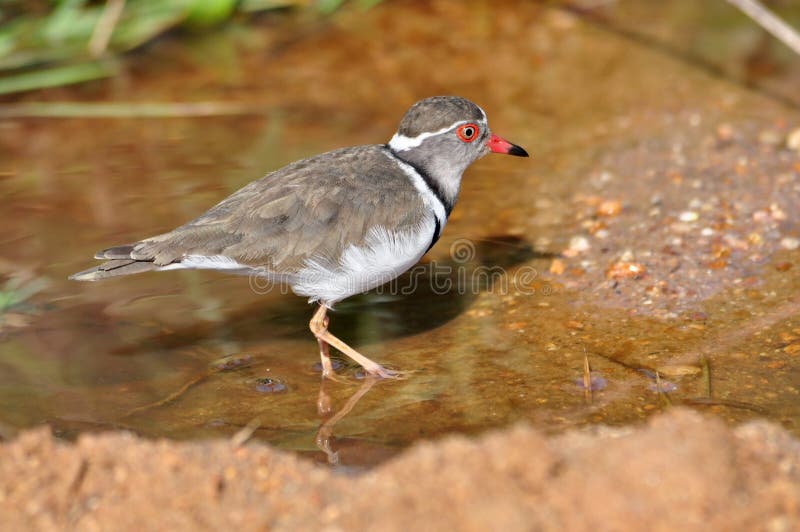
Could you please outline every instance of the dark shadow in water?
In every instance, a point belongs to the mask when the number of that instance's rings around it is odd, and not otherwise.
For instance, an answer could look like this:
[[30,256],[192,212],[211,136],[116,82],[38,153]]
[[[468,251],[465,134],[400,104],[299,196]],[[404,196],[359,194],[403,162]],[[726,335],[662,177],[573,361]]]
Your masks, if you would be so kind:
[[[579,17],[596,28],[609,32],[629,40],[639,45],[655,50],[700,69],[709,75],[744,87],[796,110],[800,110],[800,101],[788,95],[757,83],[759,78],[763,77],[764,69],[759,67],[767,59],[764,54],[763,43],[757,44],[756,48],[747,59],[747,71],[752,79],[741,79],[733,76],[718,65],[707,59],[689,51],[681,49],[670,43],[649,35],[627,28],[605,16],[599,9],[585,8],[578,5],[566,4],[561,8]],[[753,64],[754,59],[759,65]],[[771,68],[766,70],[771,73]]]
[[[461,240],[455,242],[447,259],[419,265],[393,282],[363,295],[355,296],[337,305],[335,312],[331,314],[331,329],[355,342],[352,334],[343,331],[357,331],[365,318],[380,322],[380,338],[402,337],[416,334],[442,326],[466,310],[481,291],[499,289],[509,289],[509,276],[514,277],[515,268],[536,258],[552,258],[552,254],[536,252],[529,243],[519,237],[503,235],[475,241]],[[210,339],[228,339],[240,342],[267,340],[271,338],[308,338],[310,334],[307,327],[313,309],[300,297],[286,295],[268,307],[259,302],[225,315],[222,321],[213,323],[204,322],[167,333],[159,333],[144,339],[137,346],[127,346],[116,350],[114,354],[129,355],[148,348],[171,349],[194,345]],[[456,249],[457,244],[465,246],[465,250]],[[463,250],[463,255],[451,256]],[[367,342],[370,338],[359,338]]]

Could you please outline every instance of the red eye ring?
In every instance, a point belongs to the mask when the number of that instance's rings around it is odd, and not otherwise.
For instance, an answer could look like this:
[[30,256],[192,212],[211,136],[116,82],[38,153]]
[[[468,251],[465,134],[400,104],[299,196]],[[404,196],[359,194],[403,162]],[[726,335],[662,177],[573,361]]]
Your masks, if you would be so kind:
[[477,125],[471,123],[467,123],[460,126],[456,129],[456,134],[460,140],[466,143],[472,142],[478,137],[479,129]]

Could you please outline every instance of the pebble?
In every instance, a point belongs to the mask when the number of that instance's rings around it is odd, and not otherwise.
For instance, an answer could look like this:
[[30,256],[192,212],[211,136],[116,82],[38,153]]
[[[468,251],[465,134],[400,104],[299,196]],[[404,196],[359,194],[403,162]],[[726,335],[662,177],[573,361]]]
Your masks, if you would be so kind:
[[770,221],[771,217],[769,213],[765,210],[759,209],[752,214],[753,221],[760,223],[764,223]]
[[597,207],[596,212],[598,216],[613,217],[618,215],[622,210],[622,203],[618,200],[605,200]]
[[690,222],[695,221],[699,218],[699,214],[697,212],[693,211],[683,211],[679,216],[680,221],[685,222]]
[[257,379],[255,388],[257,392],[264,393],[281,393],[287,391],[287,387],[285,384],[278,380],[267,377],[263,378]]
[[786,212],[781,209],[779,205],[774,203],[770,205],[770,214],[774,220],[782,221],[787,219]]
[[605,275],[607,279],[619,280],[620,279],[638,279],[644,276],[646,272],[645,266],[639,263],[620,261],[621,262],[612,263],[606,270]]
[[788,345],[783,348],[783,351],[788,354],[793,355],[800,353],[800,344],[798,343],[793,343]]
[[800,248],[800,239],[793,237],[785,237],[780,240],[780,245],[783,249],[790,250],[795,250]]
[[734,132],[733,128],[730,124],[726,123],[722,123],[717,126],[716,133],[718,139],[723,141],[727,141],[732,139]]
[[554,259],[550,266],[549,270],[551,274],[557,275],[561,275],[565,270],[565,265],[563,261],[559,259]]
[[582,252],[589,250],[591,247],[589,240],[584,236],[576,236],[571,238],[568,249],[564,251],[564,255],[569,257],[573,257]]
[[800,152],[800,128],[796,128],[789,133],[787,137],[786,144],[789,149]]

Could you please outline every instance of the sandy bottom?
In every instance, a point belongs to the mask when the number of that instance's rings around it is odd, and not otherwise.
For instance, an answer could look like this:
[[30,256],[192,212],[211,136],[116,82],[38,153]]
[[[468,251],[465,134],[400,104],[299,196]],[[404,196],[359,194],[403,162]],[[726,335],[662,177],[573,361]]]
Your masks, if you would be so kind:
[[55,440],[45,428],[26,432],[0,448],[0,520],[6,530],[98,530],[255,529],[396,530],[420,529],[447,530],[797,530],[800,525],[800,443],[778,426],[757,420],[731,429],[716,419],[676,408],[638,428],[577,430],[551,439],[523,425],[472,440],[457,436],[419,444],[381,466],[360,475],[343,475],[255,442],[239,446],[229,441],[182,443],[146,440],[120,433],[82,436],[74,445]]

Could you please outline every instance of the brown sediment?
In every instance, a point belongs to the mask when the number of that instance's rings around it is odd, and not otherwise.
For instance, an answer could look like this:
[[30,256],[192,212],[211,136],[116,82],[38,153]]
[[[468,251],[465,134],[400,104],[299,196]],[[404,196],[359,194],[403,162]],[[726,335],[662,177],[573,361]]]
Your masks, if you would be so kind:
[[674,408],[642,427],[569,432],[551,439],[524,425],[470,439],[454,435],[434,443],[422,443],[368,473],[345,475],[262,445],[225,441],[182,443],[143,440],[124,434],[86,435],[72,445],[54,440],[46,429],[30,431],[0,447],[0,520],[8,530],[140,530],[144,529],[247,530],[517,530],[792,530],[800,526],[800,443],[774,424],[758,421],[730,429],[716,419]]

